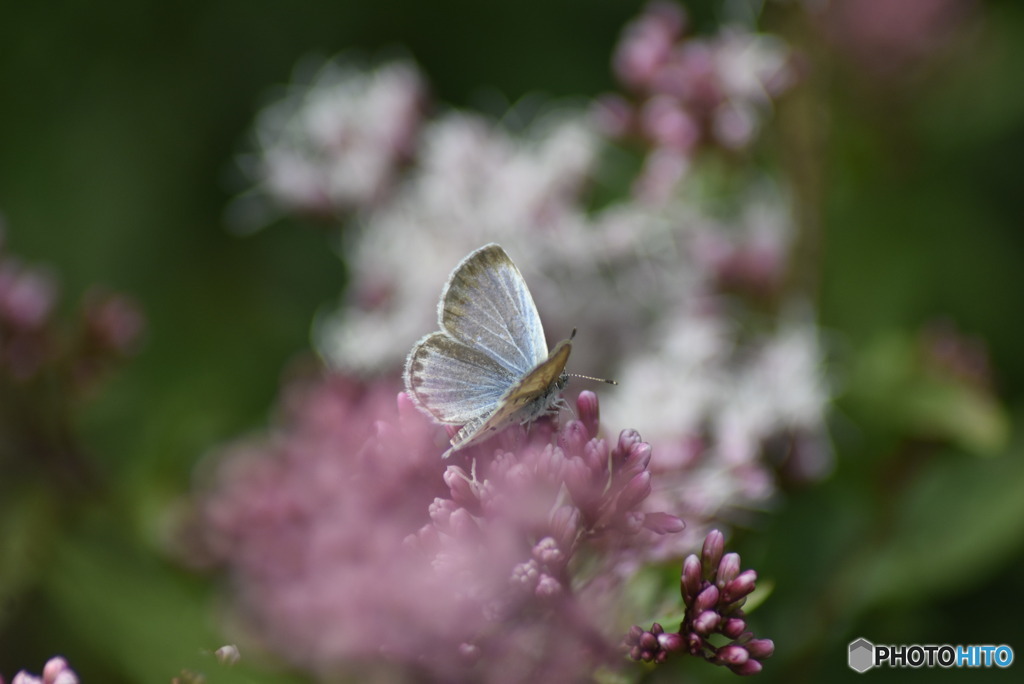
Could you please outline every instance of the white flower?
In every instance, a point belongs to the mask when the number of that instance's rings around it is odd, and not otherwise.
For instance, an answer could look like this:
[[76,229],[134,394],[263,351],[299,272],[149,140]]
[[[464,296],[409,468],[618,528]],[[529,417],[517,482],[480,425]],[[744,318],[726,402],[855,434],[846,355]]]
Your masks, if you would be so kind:
[[542,120],[519,137],[482,118],[453,112],[430,124],[422,133],[419,163],[397,195],[377,211],[366,214],[359,231],[348,246],[347,260],[352,270],[348,299],[338,311],[320,317],[315,335],[318,348],[334,366],[360,372],[399,367],[415,340],[436,328],[436,302],[450,271],[468,253],[486,242],[497,241],[509,251],[530,283],[537,269],[580,242],[579,234],[586,231],[577,193],[596,159],[597,139],[584,116],[554,116]]
[[[285,211],[327,216],[360,208],[378,201],[393,181],[396,165],[409,154],[421,116],[420,111],[425,91],[423,79],[413,64],[400,62],[384,65],[372,71],[366,71],[334,61],[324,65],[308,85],[292,85],[283,98],[266,107],[258,116],[255,131],[257,149],[253,157],[244,161],[244,166],[256,182],[255,194],[239,199],[257,202],[261,196]],[[265,220],[268,209],[250,206],[240,209]]]

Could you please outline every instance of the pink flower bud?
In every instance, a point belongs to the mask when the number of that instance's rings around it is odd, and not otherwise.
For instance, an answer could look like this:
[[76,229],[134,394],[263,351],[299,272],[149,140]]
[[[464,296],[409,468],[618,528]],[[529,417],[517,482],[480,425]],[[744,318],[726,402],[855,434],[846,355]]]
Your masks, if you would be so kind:
[[774,642],[770,639],[753,639],[744,644],[744,646],[753,658],[764,659],[772,656],[774,652]]
[[688,603],[694,599],[701,590],[701,564],[696,555],[691,554],[684,560],[681,578],[681,593],[684,601]]
[[558,446],[562,448],[566,455],[578,455],[582,454],[584,446],[590,439],[585,425],[579,420],[571,420],[563,426],[558,435]]
[[722,617],[716,612],[712,610],[705,610],[699,614],[697,618],[693,621],[693,630],[702,635],[708,635],[717,628]]
[[551,597],[560,594],[562,590],[562,584],[555,578],[546,574],[542,574],[539,579],[534,593],[539,597]]
[[716,582],[718,586],[723,587],[728,583],[737,577],[740,571],[740,556],[736,553],[729,553],[724,555],[721,562],[718,567]]
[[721,630],[724,635],[732,639],[736,639],[743,633],[746,628],[746,621],[740,618],[733,617],[725,621]]
[[576,404],[579,419],[585,427],[589,437],[593,438],[597,436],[600,422],[598,397],[593,391],[585,390],[578,395]]
[[618,511],[623,512],[631,511],[649,496],[652,490],[651,478],[651,473],[645,470],[632,478],[623,489],[619,496],[616,507]]
[[757,573],[753,570],[746,570],[725,586],[724,591],[726,599],[730,603],[746,596],[754,590],[756,583]]
[[643,441],[637,431],[633,429],[626,429],[621,431],[617,442],[615,455],[620,459],[625,459],[634,445],[641,443]]
[[443,475],[443,480],[448,487],[453,501],[457,504],[473,511],[478,510],[480,504],[479,491],[468,475],[461,467],[452,465],[447,467]]
[[580,519],[580,512],[575,506],[563,505],[552,514],[550,525],[551,531],[556,540],[559,547],[571,550],[574,546],[579,529]]
[[749,659],[741,665],[730,667],[730,670],[736,674],[745,676],[757,674],[761,672],[763,668],[762,664],[757,660],[753,659]]
[[646,528],[658,534],[669,534],[681,532],[685,527],[685,523],[679,518],[670,514],[661,512],[645,514],[643,525]]
[[694,610],[699,613],[704,611],[713,609],[717,605],[720,595],[718,588],[714,585],[710,585],[701,591],[697,596],[693,605]]
[[717,659],[718,661],[729,666],[738,666],[746,663],[749,659],[749,653],[744,647],[736,644],[730,644],[718,650]]
[[706,537],[702,548],[701,559],[705,580],[712,581],[721,561],[724,551],[724,535],[716,529],[709,532]]
[[664,633],[657,636],[659,646],[666,651],[678,651],[682,649],[684,645],[684,639],[679,633]]

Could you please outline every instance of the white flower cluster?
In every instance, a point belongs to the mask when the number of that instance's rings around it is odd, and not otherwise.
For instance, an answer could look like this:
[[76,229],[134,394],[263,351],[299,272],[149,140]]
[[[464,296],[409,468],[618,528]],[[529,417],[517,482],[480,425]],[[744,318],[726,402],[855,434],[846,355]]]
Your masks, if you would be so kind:
[[490,241],[500,242],[531,275],[532,269],[552,262],[552,248],[560,253],[582,239],[584,217],[577,203],[581,183],[595,162],[596,138],[580,116],[547,119],[517,138],[482,118],[454,112],[428,125],[423,132],[417,167],[391,202],[365,217],[361,229],[345,250],[352,274],[347,302],[337,312],[322,318],[317,327],[318,348],[334,365],[362,373],[395,367],[402,362],[415,340],[436,327],[437,297],[451,269],[470,251]]
[[256,183],[252,191],[240,198],[233,208],[235,223],[242,229],[258,228],[281,212],[331,217],[380,201],[395,180],[398,164],[408,156],[414,143],[425,96],[425,82],[416,68],[409,63],[395,62],[367,72],[332,60],[319,70],[310,83],[292,85],[283,97],[261,111],[254,130],[255,154],[240,161],[248,176]]

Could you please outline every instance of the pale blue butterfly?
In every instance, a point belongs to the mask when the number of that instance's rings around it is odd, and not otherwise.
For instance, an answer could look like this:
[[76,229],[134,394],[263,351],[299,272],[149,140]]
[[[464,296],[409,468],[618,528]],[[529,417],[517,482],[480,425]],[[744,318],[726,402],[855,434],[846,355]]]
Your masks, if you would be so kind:
[[416,343],[408,357],[404,375],[406,389],[418,407],[441,423],[463,426],[451,440],[451,447],[444,454],[445,459],[455,451],[488,438],[498,430],[513,423],[527,423],[554,409],[569,376],[564,370],[571,350],[572,338],[559,342],[549,354],[538,310],[521,273],[501,246],[491,243],[471,253],[456,266],[443,289],[438,309],[440,331],[429,334]]

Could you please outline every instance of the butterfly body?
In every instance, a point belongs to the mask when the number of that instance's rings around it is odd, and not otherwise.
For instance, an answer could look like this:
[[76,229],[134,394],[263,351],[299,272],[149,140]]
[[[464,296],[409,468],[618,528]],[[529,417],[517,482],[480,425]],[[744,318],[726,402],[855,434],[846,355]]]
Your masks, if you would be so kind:
[[462,426],[445,455],[483,440],[502,428],[515,423],[527,423],[554,409],[568,378],[565,368],[571,349],[571,340],[563,340],[549,354],[539,316],[522,274],[499,245],[489,244],[468,255],[453,271],[443,291],[438,312],[440,330],[421,339],[410,352],[405,369],[405,387],[416,404],[440,423]]

